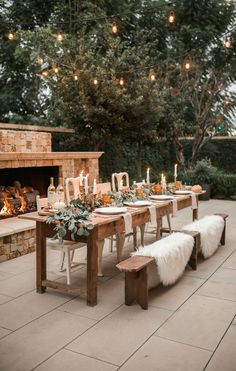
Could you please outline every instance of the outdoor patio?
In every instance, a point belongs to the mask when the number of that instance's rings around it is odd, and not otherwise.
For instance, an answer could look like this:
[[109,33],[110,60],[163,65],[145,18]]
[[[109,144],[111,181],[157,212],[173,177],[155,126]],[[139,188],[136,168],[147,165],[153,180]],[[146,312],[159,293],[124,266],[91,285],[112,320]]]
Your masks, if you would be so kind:
[[[35,293],[35,252],[0,264],[0,371],[25,370],[78,370],[82,371],[131,370],[151,370],[232,371],[236,370],[236,355],[235,351],[236,335],[236,224],[235,201],[210,200],[206,202],[200,202],[200,217],[217,212],[224,212],[228,214],[225,246],[221,246],[213,256],[207,260],[199,262],[197,272],[187,268],[184,275],[175,285],[168,288],[158,287],[150,292],[149,307],[146,311],[135,305],[129,307],[124,305],[124,277],[115,266],[116,262],[116,251],[110,253],[107,243],[104,259],[104,277],[99,279],[98,306],[88,307],[85,300],[58,293],[50,289],[43,295]],[[49,277],[66,283],[66,276],[58,271],[59,251],[50,251],[48,265]],[[173,220],[173,226],[178,228],[189,222],[191,209],[187,208],[179,212]],[[78,280],[80,286],[86,288],[86,267],[82,265],[73,272],[72,283]],[[78,249],[76,259],[86,265],[86,249]],[[132,250],[131,239],[125,246],[125,254],[127,258]],[[154,240],[153,236],[149,235],[150,242]]]

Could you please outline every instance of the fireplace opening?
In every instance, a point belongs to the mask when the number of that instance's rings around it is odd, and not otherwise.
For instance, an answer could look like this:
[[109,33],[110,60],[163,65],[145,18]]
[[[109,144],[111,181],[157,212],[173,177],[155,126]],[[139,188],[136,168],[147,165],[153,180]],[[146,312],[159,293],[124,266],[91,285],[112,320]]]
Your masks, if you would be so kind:
[[56,186],[58,182],[59,168],[58,166],[51,166],[49,167],[39,167],[0,169],[0,219],[9,217],[36,210],[36,196],[39,195],[46,198],[47,193],[47,189],[49,185],[50,177],[54,177]]

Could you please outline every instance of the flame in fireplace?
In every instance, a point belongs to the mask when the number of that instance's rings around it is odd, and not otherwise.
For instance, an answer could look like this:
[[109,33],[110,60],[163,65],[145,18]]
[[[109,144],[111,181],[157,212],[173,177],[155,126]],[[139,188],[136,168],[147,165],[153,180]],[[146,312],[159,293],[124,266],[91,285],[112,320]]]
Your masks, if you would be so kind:
[[9,206],[6,198],[3,202],[4,202],[4,205],[0,211],[0,215],[4,215],[6,216],[11,215],[11,208],[9,207],[10,205]]
[[14,191],[14,195],[12,195],[8,192],[4,190],[0,194],[4,197],[0,199],[0,219],[18,215],[24,213],[37,210],[36,209],[36,195],[35,198],[35,202],[31,200],[30,202],[27,202],[26,195],[28,193],[24,192],[22,193],[19,189],[15,189]]

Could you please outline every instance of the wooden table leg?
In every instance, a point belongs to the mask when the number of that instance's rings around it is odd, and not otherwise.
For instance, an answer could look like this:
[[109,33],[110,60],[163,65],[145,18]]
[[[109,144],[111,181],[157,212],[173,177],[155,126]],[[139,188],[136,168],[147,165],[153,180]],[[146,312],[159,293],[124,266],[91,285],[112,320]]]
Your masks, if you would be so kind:
[[46,278],[46,239],[44,231],[44,228],[45,224],[40,222],[36,222],[36,291],[39,293],[43,293],[46,291],[46,287],[42,285],[42,281],[47,279]]
[[87,305],[91,306],[95,306],[97,303],[97,285],[98,263],[98,228],[96,225],[88,237],[87,246]]
[[118,262],[122,261],[122,257],[123,249],[125,241],[125,233],[119,233],[116,235],[117,245],[117,260]]
[[144,246],[144,240],[145,228],[146,224],[142,224],[141,226],[140,224],[140,228],[141,240],[141,245]]

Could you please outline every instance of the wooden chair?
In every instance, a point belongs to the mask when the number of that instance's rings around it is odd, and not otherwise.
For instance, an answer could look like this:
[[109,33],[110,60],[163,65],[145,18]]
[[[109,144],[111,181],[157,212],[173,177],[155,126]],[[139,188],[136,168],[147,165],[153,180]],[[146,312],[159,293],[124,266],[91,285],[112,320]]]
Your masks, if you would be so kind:
[[76,177],[74,178],[66,178],[65,183],[65,191],[67,204],[69,204],[71,200],[73,200],[81,197],[80,190],[80,177]]
[[105,182],[107,183],[97,183],[97,193],[105,194],[109,192],[111,192],[111,183],[109,182]]
[[[63,271],[64,264],[66,259],[66,266],[67,284],[70,285],[71,283],[71,268],[79,265],[79,264],[73,261],[74,255],[75,250],[77,249],[85,246],[85,244],[83,243],[72,241],[64,240],[62,245],[57,239],[48,238],[47,241],[47,247],[53,250],[57,250],[61,252],[59,267],[60,267],[60,271]],[[47,207],[48,205],[48,198],[40,198],[40,196],[36,196],[37,209],[38,211],[42,209],[43,207]]]
[[112,176],[112,190],[115,191],[119,191],[120,189],[120,185],[122,180],[126,180],[125,181],[123,185],[127,187],[129,187],[129,176],[127,172],[122,172],[118,173],[113,173]]

